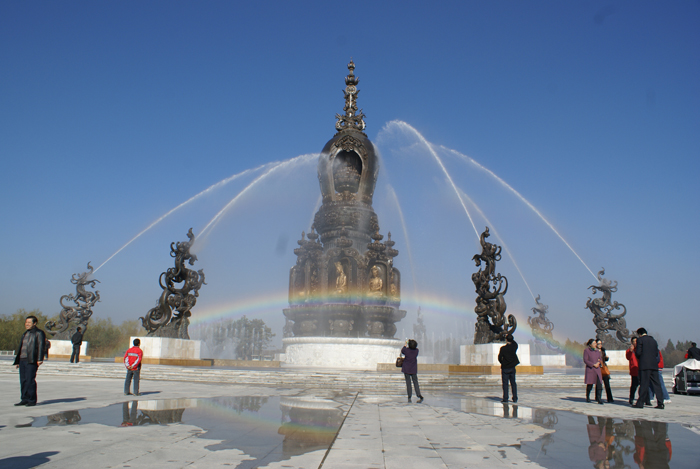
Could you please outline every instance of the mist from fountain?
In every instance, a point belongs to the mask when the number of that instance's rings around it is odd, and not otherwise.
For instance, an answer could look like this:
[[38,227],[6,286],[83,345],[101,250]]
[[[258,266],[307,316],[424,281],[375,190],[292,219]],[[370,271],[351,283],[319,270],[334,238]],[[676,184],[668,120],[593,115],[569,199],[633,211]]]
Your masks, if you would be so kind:
[[[512,193],[544,222],[566,246],[570,250],[593,277],[597,280],[597,277],[579,255],[546,217],[531,203],[515,189],[492,171],[481,164],[472,158],[455,150],[439,145],[438,148],[451,153],[472,164],[489,175],[505,188]],[[393,126],[400,131],[406,131],[412,133],[423,144],[429,149],[429,151],[445,174],[450,184],[456,192],[465,211],[468,215],[478,237],[478,233],[462,199],[459,195],[455,184],[435,150],[433,145],[429,142],[414,128],[409,124],[403,121],[398,120],[394,120],[389,122],[383,127],[381,132],[390,132]]]
[[413,294],[414,298],[417,298],[417,284],[415,272],[415,269],[408,231],[402,209],[395,191],[393,187],[389,184],[387,184],[387,189],[391,197],[395,204],[402,228],[405,240],[407,253],[408,253],[409,264],[411,272],[413,287]]
[[315,215],[318,211],[322,203],[322,199],[323,199],[322,195],[319,195],[316,203],[312,212],[310,222],[308,226],[310,227],[314,225],[315,217]]
[[307,163],[319,157],[320,153],[312,153],[308,154],[303,154],[276,164],[250,183],[233,198],[214,216],[200,232],[194,244],[203,242],[215,227],[223,216],[249,191],[259,183],[267,178],[278,170],[292,166],[298,163]]
[[407,130],[413,133],[428,150],[435,160],[443,172],[448,181],[458,198],[462,207],[470,221],[478,240],[480,235],[464,202],[460,195],[459,191],[451,176],[445,167],[442,161],[435,151],[430,143],[414,128],[408,124],[402,121],[395,120],[390,122],[384,126],[383,130],[392,125],[396,125],[403,130]]
[[119,253],[144,234],[175,212],[203,196],[211,192],[224,186],[238,178],[257,171],[276,163],[266,163],[255,168],[247,169],[241,172],[228,177],[214,184],[173,208],[157,219],[149,225],[116,251],[97,267],[94,272],[96,272]]
[[504,187],[513,193],[517,197],[529,208],[550,228],[578,259],[594,278],[598,279],[596,276],[579,255],[573,248],[546,217],[531,203],[515,189],[502,179],[490,170],[479,163],[472,158],[455,150],[447,148],[442,145],[439,147],[458,156],[471,163],[491,176],[496,180]]

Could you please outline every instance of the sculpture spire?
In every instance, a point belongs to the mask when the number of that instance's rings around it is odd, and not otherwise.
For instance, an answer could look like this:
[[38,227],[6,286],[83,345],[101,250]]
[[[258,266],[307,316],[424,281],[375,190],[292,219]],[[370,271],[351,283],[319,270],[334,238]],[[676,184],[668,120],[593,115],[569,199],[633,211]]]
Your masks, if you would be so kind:
[[355,63],[351,60],[348,65],[349,73],[345,79],[346,87],[344,91],[345,103],[344,110],[346,115],[336,114],[337,121],[336,128],[339,131],[351,129],[362,132],[365,128],[364,115],[361,109],[359,111],[356,102],[359,91],[356,86],[359,84],[359,77],[354,76]]

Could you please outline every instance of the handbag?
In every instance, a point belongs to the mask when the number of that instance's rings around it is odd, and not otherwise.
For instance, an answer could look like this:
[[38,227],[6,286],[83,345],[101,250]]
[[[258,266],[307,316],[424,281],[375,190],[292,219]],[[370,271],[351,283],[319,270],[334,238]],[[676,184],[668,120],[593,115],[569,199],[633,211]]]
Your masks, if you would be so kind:
[[601,366],[601,373],[603,377],[607,377],[610,376],[610,372],[606,364],[603,363]]
[[396,362],[396,367],[397,367],[401,368],[403,364],[404,360],[404,357],[397,357]]

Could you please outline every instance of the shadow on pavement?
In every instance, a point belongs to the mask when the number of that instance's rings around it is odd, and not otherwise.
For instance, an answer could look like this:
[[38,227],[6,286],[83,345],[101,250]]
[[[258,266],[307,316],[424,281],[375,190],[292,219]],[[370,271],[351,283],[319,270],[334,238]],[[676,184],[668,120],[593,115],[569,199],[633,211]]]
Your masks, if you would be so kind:
[[58,451],[53,451],[49,452],[38,453],[28,456],[18,456],[0,459],[0,469],[8,468],[9,469],[27,469],[35,467],[45,463],[50,462],[50,457],[59,453]]
[[38,405],[46,405],[60,403],[74,402],[86,400],[86,398],[84,397],[76,397],[78,398],[73,398],[55,399],[43,401],[39,402]]
[[[565,397],[560,399],[562,400],[574,402],[585,403],[586,401],[587,400],[583,397]],[[590,402],[595,403],[595,401],[593,398]]]

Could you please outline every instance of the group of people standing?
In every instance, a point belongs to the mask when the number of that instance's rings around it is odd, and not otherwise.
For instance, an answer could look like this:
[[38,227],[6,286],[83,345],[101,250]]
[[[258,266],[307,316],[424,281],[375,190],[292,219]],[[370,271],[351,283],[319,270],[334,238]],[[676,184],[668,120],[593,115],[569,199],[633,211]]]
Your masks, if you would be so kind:
[[[662,371],[663,367],[663,357],[654,338],[648,335],[645,328],[640,328],[636,331],[638,337],[632,338],[630,347],[626,350],[626,357],[629,362],[629,370],[631,381],[629,404],[634,407],[641,408],[645,405],[651,405],[651,399],[656,395],[657,403],[656,409],[664,409],[664,401],[670,402],[670,398],[663,381]],[[606,364],[608,358],[600,340],[590,339],[587,343],[583,355],[585,366],[586,401],[591,402],[590,396],[591,390],[595,385],[595,399],[597,403],[602,404],[602,388],[605,387],[608,403],[614,403],[609,381],[610,373]],[[638,388],[639,394],[636,404],[634,400]]]

